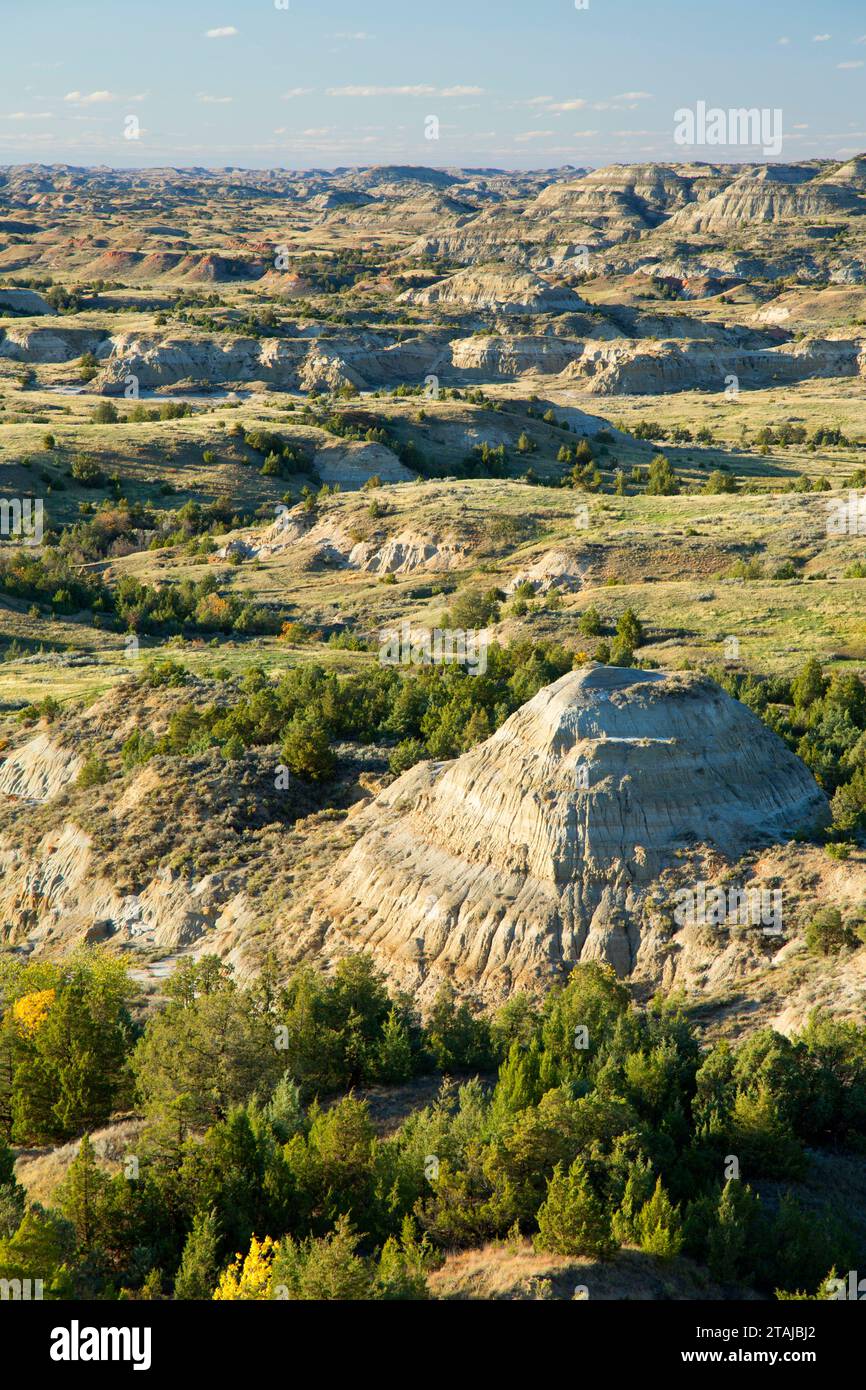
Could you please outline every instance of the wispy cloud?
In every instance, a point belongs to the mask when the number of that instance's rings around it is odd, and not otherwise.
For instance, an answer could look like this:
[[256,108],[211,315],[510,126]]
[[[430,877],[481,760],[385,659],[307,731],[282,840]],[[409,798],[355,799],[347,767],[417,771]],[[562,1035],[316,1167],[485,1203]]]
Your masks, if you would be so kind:
[[849,70],[862,68],[864,65],[864,60],[857,60],[855,61],[848,61],[837,64],[837,68],[841,70]]
[[338,97],[355,97],[366,98],[388,96],[431,96],[439,94],[438,89],[432,86],[420,84],[413,86],[349,86],[327,89],[327,95]]
[[207,93],[201,92],[197,94],[196,99],[203,104],[231,104],[235,99],[231,96],[222,96],[214,95]]
[[10,113],[4,117],[5,119],[17,121],[51,119],[53,118],[53,112],[24,112],[20,111]]
[[441,88],[426,84],[396,86],[354,85],[327,89],[327,96],[338,97],[369,98],[399,96],[418,97],[422,96],[446,98],[475,97],[484,95],[484,89],[476,86],[458,85]]
[[574,98],[562,101],[555,101],[549,97],[534,97],[524,104],[542,107],[547,111],[556,113],[589,109],[596,111],[614,111],[633,110],[639,102],[653,99],[653,94],[641,91],[620,93],[609,100],[592,102],[584,98]]
[[291,100],[312,94],[315,89],[307,87],[295,87],[282,94],[282,100]]
[[209,39],[218,39],[234,37],[238,35],[239,31],[235,26],[223,26],[213,28],[205,31],[205,37]]
[[76,90],[66,94],[64,100],[73,104],[86,105],[114,102],[119,98],[109,90],[98,90],[85,94]]
[[817,43],[821,43],[826,42],[830,40],[832,36],[829,34],[818,34],[813,37],[813,42]]
[[555,132],[548,130],[542,131],[531,131],[519,133],[515,136],[515,140],[519,142],[527,142],[535,140],[553,137]]

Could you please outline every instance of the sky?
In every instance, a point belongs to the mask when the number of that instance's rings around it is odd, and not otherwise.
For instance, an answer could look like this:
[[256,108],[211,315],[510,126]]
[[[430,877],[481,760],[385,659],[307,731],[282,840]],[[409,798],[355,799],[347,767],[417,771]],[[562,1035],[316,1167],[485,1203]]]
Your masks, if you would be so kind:
[[120,167],[190,166],[304,169],[389,163],[523,169],[685,159],[762,161],[762,146],[683,146],[675,143],[675,113],[703,102],[710,108],[780,111],[783,146],[771,159],[846,158],[866,150],[866,7],[861,0],[823,0],[819,6],[791,0],[481,0],[214,0],[0,0],[0,164],[61,163]]

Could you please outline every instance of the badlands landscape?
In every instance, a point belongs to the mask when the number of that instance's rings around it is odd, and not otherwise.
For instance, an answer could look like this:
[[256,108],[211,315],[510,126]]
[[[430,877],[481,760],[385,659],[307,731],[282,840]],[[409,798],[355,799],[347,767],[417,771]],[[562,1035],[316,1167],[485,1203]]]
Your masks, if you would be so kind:
[[769,164],[692,162],[518,171],[392,165],[299,171],[6,166],[0,174],[0,1276],[41,1279],[53,1298],[818,1298],[866,1253],[866,850],[866,157]]

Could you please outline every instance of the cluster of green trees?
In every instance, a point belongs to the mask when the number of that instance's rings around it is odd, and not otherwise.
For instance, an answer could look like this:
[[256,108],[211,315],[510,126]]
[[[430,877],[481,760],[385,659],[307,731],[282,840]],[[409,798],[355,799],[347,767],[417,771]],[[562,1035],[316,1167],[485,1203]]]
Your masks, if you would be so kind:
[[704,487],[704,492],[710,495],[727,494],[732,494],[739,491],[739,486],[736,476],[722,469],[711,470]]
[[508,461],[504,445],[492,446],[487,441],[475,446],[455,470],[456,476],[465,477],[487,477],[506,478],[508,474]]
[[784,423],[777,428],[770,426],[763,427],[755,434],[755,443],[761,446],[801,444],[806,441],[807,432],[804,426]]
[[562,484],[590,492],[597,492],[602,490],[603,476],[595,461],[593,450],[588,440],[582,439],[575,445],[562,445],[557,454],[557,461],[570,466],[569,471],[562,479]]
[[5,957],[0,963],[0,1131],[19,1142],[52,1143],[100,1125],[114,1111],[130,1103],[132,1091],[128,1062],[134,1035],[130,1011],[134,990],[123,966],[103,955],[78,953],[62,963],[44,962],[29,965]]
[[243,601],[234,595],[221,593],[218,578],[212,574],[199,581],[186,580],[157,589],[124,574],[113,588],[106,585],[98,576],[81,569],[78,559],[78,549],[107,543],[107,536],[122,534],[134,513],[94,519],[92,534],[73,530],[63,547],[49,547],[37,555],[23,548],[0,555],[0,593],[44,605],[59,615],[89,610],[126,630],[175,634],[187,630],[245,634],[278,632],[288,615]]
[[217,575],[210,574],[197,581],[187,579],[158,589],[139,581],[132,575],[122,575],[111,592],[115,616],[130,631],[179,633],[187,626],[202,631],[229,633],[276,633],[280,628],[286,615],[244,601],[235,595],[221,593]]
[[782,492],[808,493],[813,492],[824,492],[832,490],[832,484],[826,475],[812,478],[802,474],[787,482],[781,488]]
[[[613,491],[615,495],[627,496],[629,483],[638,488],[642,487],[648,496],[665,496],[678,494],[680,490],[680,480],[666,455],[659,454],[654,456],[646,469],[636,465],[628,475],[623,468],[614,468]],[[591,445],[585,438],[575,446],[561,446],[557,456],[558,462],[572,465],[569,470],[559,481],[558,485],[595,493],[605,491],[604,478]]]
[[[244,433],[243,437],[245,445],[265,457],[260,471],[265,476],[287,477],[300,472],[310,472],[311,462],[300,447],[285,441],[279,433],[259,428]],[[242,427],[236,426],[236,432],[243,433]]]
[[[130,1024],[130,995],[120,967],[91,952],[61,966],[5,965],[0,973],[0,1129],[17,1144],[81,1134],[132,1103],[146,1121],[114,1177],[102,1170],[87,1139],[47,1207],[26,1203],[0,1139],[0,1278],[42,1277],[48,1296],[221,1298],[424,1297],[427,1271],[447,1250],[520,1235],[559,1253],[607,1258],[626,1243],[659,1260],[690,1254],[727,1286],[815,1290],[831,1269],[857,1267],[864,1235],[829,1211],[807,1211],[791,1189],[810,1164],[807,1146],[862,1151],[866,1136],[866,1029],[817,1018],[794,1040],[765,1029],[734,1050],[724,1042],[704,1050],[673,1001],[638,1009],[607,967],[579,966],[541,1005],[517,995],[490,1018],[477,1018],[443,986],[423,1027],[405,996],[390,997],[365,956],[347,958],[327,981],[307,968],[281,986],[270,963],[256,982],[243,988],[214,957],[183,963],[167,986],[167,1005],[138,1026]],[[430,1070],[473,1075],[462,1084],[445,1082],[435,1103],[414,1111],[385,1139],[377,1136],[366,1104],[346,1089],[375,1082],[403,1082]],[[772,1179],[773,1200],[762,1200],[755,1187]]]
[[866,689],[855,671],[840,669],[831,676],[825,673],[819,659],[810,658],[795,678],[765,678],[737,673],[714,671],[713,676],[737,698],[761,715],[764,720],[811,769],[817,780],[831,798],[834,829],[843,837],[866,830]]
[[[837,427],[817,427],[810,435],[802,425],[784,422],[778,426],[763,426],[755,434],[754,443],[766,453],[770,446],[786,446],[805,444],[811,453],[820,447],[833,446],[851,446],[853,442]],[[693,431],[686,426],[679,425],[667,426],[659,423],[643,420],[629,427],[629,432],[636,438],[652,442],[695,443],[710,445],[715,441],[712,431],[706,424]],[[748,441],[748,431],[743,427],[741,431],[741,442],[745,445]]]
[[48,606],[58,613],[69,613],[84,609],[104,610],[107,596],[105,588],[96,576],[82,572],[63,554],[49,548],[39,555],[23,548],[0,553],[0,592],[10,597],[34,601]]
[[642,420],[626,428],[635,438],[650,442],[669,441],[675,443],[688,443],[695,442],[709,444],[713,442],[712,431],[706,426],[700,427],[694,434],[688,427],[679,425],[667,426],[654,422]]
[[149,408],[139,401],[131,407],[128,419],[130,423],[153,423],[157,421],[168,421],[189,417],[199,412],[191,402],[164,402]]
[[[165,736],[157,741],[134,733],[121,753],[127,766],[134,766],[157,753],[184,755],[219,746],[230,758],[255,745],[279,745],[283,764],[300,776],[315,780],[329,776],[334,766],[331,744],[340,739],[392,744],[391,770],[402,771],[424,757],[451,758],[489,736],[509,715],[544,686],[572,668],[572,654],[555,645],[514,642],[505,648],[493,643],[487,650],[487,670],[475,676],[457,664],[407,668],[377,665],[346,676],[335,675],[314,662],[298,665],[274,683],[261,668],[250,668],[241,681],[240,697],[234,704],[186,705],[173,712]],[[496,598],[480,595],[455,604],[449,617],[456,627],[483,626]],[[142,678],[151,683],[154,675],[148,668]],[[174,671],[177,684],[184,673]]]
[[238,508],[229,497],[223,496],[206,505],[190,500],[175,510],[162,510],[123,497],[79,504],[79,520],[47,535],[45,543],[74,564],[84,564],[116,552],[119,543],[129,551],[143,548],[145,541],[150,549],[183,544],[198,537],[210,537],[254,521],[255,513]]
[[58,553],[65,556],[74,564],[80,564],[103,558],[119,543],[125,543],[130,549],[142,547],[142,533],[155,527],[156,517],[153,511],[139,502],[131,502],[125,499],[114,501],[105,499],[96,506],[88,502],[79,505],[79,521],[63,527],[59,534],[50,536],[49,544],[55,544]]
[[[634,663],[634,653],[645,641],[644,627],[634,609],[629,606],[621,613],[613,627],[613,640],[599,642],[594,653],[594,659],[602,663],[622,667],[631,667]],[[611,630],[611,625],[606,625],[598,608],[591,605],[582,614],[578,621],[578,630],[584,637],[600,637]]]

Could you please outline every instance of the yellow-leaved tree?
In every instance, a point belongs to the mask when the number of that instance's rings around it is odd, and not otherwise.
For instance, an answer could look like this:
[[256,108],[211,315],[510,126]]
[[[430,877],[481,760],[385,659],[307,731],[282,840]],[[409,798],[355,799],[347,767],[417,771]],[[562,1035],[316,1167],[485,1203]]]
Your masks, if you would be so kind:
[[29,1037],[35,1035],[45,1020],[56,997],[56,989],[49,988],[28,993],[16,1000],[12,1008],[12,1014],[21,1031]]
[[261,1242],[253,1236],[247,1256],[238,1253],[235,1263],[229,1266],[222,1275],[213,1296],[213,1300],[268,1300],[270,1296],[271,1266],[280,1246],[269,1237],[265,1237]]

